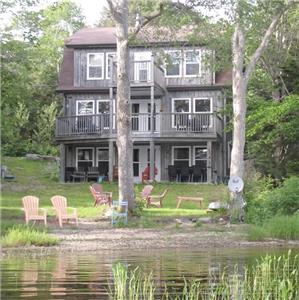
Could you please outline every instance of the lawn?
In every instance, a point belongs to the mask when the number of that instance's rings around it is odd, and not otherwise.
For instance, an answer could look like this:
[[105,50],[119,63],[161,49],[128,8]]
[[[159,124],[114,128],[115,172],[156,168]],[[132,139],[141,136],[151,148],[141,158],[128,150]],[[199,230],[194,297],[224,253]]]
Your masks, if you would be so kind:
[[[90,193],[89,188],[90,183],[59,183],[57,180],[57,168],[54,163],[42,161],[34,161],[21,158],[4,157],[1,164],[6,166],[16,177],[14,182],[3,181],[2,187],[1,206],[1,216],[2,230],[14,224],[19,223],[23,223],[23,213],[20,209],[22,206],[21,200],[24,195],[34,195],[40,198],[40,206],[48,209],[48,215],[55,215],[49,198],[55,195],[62,195],[68,198],[68,205],[77,208],[79,217],[84,218],[95,218],[101,216],[105,208],[104,206],[95,208],[93,206],[93,199]],[[160,209],[156,208],[143,209],[143,217],[148,218],[155,218],[183,216],[201,216],[205,214],[205,209],[209,202],[213,201],[226,199],[228,196],[226,187],[222,185],[171,183],[155,183],[154,186],[153,194],[160,194],[168,187],[169,191],[164,201],[164,207]],[[200,208],[197,203],[183,203],[180,209],[176,209],[176,198],[178,195],[191,196],[199,196],[204,198],[204,203],[203,208]],[[113,192],[113,199],[118,199],[118,187],[117,183],[104,183],[104,190]],[[136,184],[135,189],[137,197],[143,188],[143,184]]]

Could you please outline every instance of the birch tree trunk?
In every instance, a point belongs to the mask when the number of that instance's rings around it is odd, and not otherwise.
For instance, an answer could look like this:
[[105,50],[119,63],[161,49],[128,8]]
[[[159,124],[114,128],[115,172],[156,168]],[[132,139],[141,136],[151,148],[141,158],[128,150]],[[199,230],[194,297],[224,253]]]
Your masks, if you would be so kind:
[[114,3],[111,1],[107,1],[116,25],[117,55],[117,136],[118,158],[118,174],[119,196],[119,200],[128,200],[128,205],[130,210],[134,209],[135,203],[133,175],[133,147],[131,127],[130,93],[129,70],[130,67],[129,48],[128,16],[129,16],[128,0],[119,0]]

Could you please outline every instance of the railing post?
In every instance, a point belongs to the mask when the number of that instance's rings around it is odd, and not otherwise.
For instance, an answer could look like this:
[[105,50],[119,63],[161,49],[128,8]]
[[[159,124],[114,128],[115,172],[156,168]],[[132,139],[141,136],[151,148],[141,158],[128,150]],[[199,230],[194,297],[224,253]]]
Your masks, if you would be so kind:
[[110,136],[112,136],[113,124],[113,89],[114,88],[110,87],[109,92],[110,103],[109,110],[109,128]]

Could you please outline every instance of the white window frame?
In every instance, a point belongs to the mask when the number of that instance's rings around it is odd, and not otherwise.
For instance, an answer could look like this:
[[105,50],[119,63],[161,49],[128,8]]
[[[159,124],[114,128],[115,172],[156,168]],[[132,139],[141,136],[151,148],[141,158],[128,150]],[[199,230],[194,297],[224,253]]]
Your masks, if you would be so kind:
[[179,113],[174,111],[175,106],[174,104],[176,100],[188,100],[189,102],[189,112],[185,112],[182,114],[189,114],[193,113],[191,111],[191,98],[185,97],[187,98],[184,97],[180,98],[172,98],[172,103],[171,101],[172,105],[171,112],[172,112],[172,128],[176,128],[175,121],[174,123],[175,118],[174,118],[175,116],[173,114],[177,113]]
[[174,150],[178,148],[188,148],[189,150],[189,168],[191,165],[191,146],[172,146],[171,152],[172,154],[172,165],[174,165],[174,160],[179,161],[177,160],[181,161],[179,160],[183,161],[186,161],[186,159],[174,159]]
[[[80,116],[93,115],[95,114],[95,101],[93,99],[85,100],[87,99],[82,100],[78,99],[80,100],[76,100],[76,116]],[[86,114],[79,114],[78,111],[79,106],[79,102],[93,102],[93,111],[90,115],[90,113]]]
[[[94,52],[92,53],[87,53],[87,80],[103,80],[104,78],[104,53],[100,52]],[[89,68],[90,66],[95,67],[102,67],[102,76],[100,77],[90,77],[89,72]],[[101,65],[89,65],[90,55],[100,55],[101,59]]]
[[99,160],[102,162],[108,162],[109,165],[109,148],[107,147],[96,147],[96,167],[98,167],[98,161],[99,163],[98,154],[98,150],[108,150],[108,160]]
[[[78,168],[78,163],[79,161],[82,162],[87,162],[84,160],[85,161],[79,160],[78,161],[78,150],[92,150],[92,166],[94,166],[94,148],[92,147],[76,147],[76,168]],[[91,160],[86,161],[88,162]]]
[[[183,64],[184,68],[183,68],[184,73],[184,77],[197,77],[201,76],[201,49],[195,49],[193,50],[184,50],[184,59]],[[199,65],[198,72],[198,74],[190,75],[188,75],[186,74],[187,64],[197,64]],[[189,62],[187,63],[186,54],[186,53],[191,52],[195,52],[197,51],[199,52],[198,57],[198,63],[193,62]]]
[[[195,145],[197,146],[193,146],[193,165],[195,165],[196,160],[195,158],[196,148],[200,148],[202,149],[204,148],[208,150],[207,144],[206,146],[201,145],[203,146]],[[196,159],[199,160],[203,160],[207,161],[208,159],[208,157],[205,159]],[[208,156],[208,154],[206,155]]]
[[106,66],[105,70],[106,74],[106,79],[111,79],[110,75],[109,77],[108,75],[109,59],[109,55],[114,55],[116,59],[116,52],[106,52]]
[[[207,97],[196,97],[198,98],[194,98],[193,101],[193,113],[200,114],[213,113],[213,98]],[[206,112],[197,112],[195,111],[196,105],[196,101],[198,100],[210,100],[210,111]]]
[[168,54],[174,52],[180,52],[180,56],[179,69],[179,75],[167,75],[167,66],[165,61],[164,68],[165,78],[177,78],[182,77],[183,72],[182,71],[182,51],[180,50],[167,50],[166,49],[165,54]]
[[[109,122],[107,123],[110,123],[110,100],[108,99],[99,99],[97,100],[96,101],[96,114],[99,115],[100,113],[99,114],[98,107],[100,102],[108,102],[109,104],[109,111],[106,113],[104,114],[109,116]],[[108,129],[110,128],[104,125],[104,129]],[[110,124],[109,125],[110,127]]]

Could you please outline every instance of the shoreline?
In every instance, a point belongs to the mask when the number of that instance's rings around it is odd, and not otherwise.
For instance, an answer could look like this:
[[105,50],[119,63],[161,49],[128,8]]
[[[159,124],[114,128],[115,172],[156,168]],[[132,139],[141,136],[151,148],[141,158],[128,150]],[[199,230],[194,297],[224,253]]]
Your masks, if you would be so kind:
[[233,231],[224,230],[226,231],[205,230],[190,228],[180,230],[168,229],[146,229],[140,228],[136,229],[126,228],[105,228],[100,229],[86,230],[78,229],[58,229],[50,233],[61,239],[60,245],[51,246],[30,246],[8,247],[3,247],[1,253],[1,257],[11,256],[36,255],[49,255],[57,253],[79,253],[95,251],[102,251],[125,250],[132,249],[136,250],[163,249],[185,249],[202,250],[210,248],[235,248],[239,249],[252,248],[293,248],[299,250],[299,240],[289,241],[274,239],[269,239],[262,241],[247,241],[244,233],[236,232],[235,227]]

